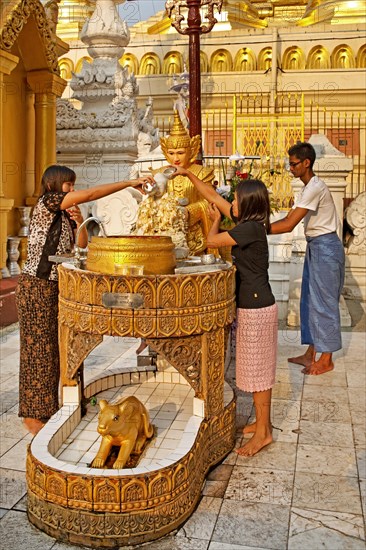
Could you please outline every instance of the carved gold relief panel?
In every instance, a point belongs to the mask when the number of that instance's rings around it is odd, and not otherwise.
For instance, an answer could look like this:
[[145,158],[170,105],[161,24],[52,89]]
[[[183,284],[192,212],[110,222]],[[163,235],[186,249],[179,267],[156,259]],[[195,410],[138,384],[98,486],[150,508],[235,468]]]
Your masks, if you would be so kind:
[[154,277],[149,278],[145,277],[141,280],[140,278],[136,278],[134,284],[134,288],[133,292],[135,293],[142,294],[144,299],[144,303],[143,308],[157,308],[156,285],[156,278]]
[[201,362],[201,336],[195,336],[186,338],[152,339],[148,339],[148,343],[156,352],[164,357],[187,381],[195,391],[196,395],[200,394],[201,388],[200,368]]
[[157,331],[160,337],[179,336],[181,335],[178,330],[179,322],[179,318],[176,311],[162,310],[157,310]]
[[101,306],[102,304],[102,294],[111,292],[112,285],[112,281],[110,276],[106,275],[94,275],[93,286],[93,299],[92,303]]
[[100,537],[104,535],[105,529],[105,519],[104,514],[96,514],[85,512],[80,515],[80,533],[86,537],[84,542],[88,543],[89,537]]
[[127,484],[122,481],[121,494],[121,507],[122,511],[131,511],[135,509],[142,509],[146,508],[147,504],[147,485],[143,481],[136,478],[134,478],[130,481],[127,481]]
[[81,364],[91,351],[95,347],[102,341],[102,336],[99,335],[77,332],[66,327],[60,327],[60,367],[62,384],[67,385],[75,385],[76,383],[75,378],[74,378]]
[[190,310],[184,309],[180,314],[178,318],[179,320],[179,331],[182,335],[186,335],[193,334],[199,332],[200,324],[199,320],[200,318],[200,314],[195,312],[194,313]]
[[211,311],[205,311],[207,310],[203,311],[200,317],[200,332],[206,332],[212,330],[214,323],[214,313]]
[[37,461],[35,461],[34,468],[32,473],[32,477],[33,485],[34,489],[40,497],[46,499],[46,476],[44,467]]
[[102,334],[104,335],[111,334],[112,318],[111,314],[111,310],[102,306],[93,306],[93,325],[92,329],[93,333]]
[[154,478],[150,480],[148,488],[148,506],[156,505],[169,499],[169,495],[171,491],[172,482],[171,475],[168,474],[164,475],[163,473],[159,472]]
[[62,267],[59,271],[59,282],[60,296],[64,297],[67,301],[76,301],[77,297],[76,289],[77,287],[76,274],[72,271],[65,271]]
[[134,311],[134,335],[137,337],[145,337],[145,338],[157,336],[157,309],[144,309],[138,310],[138,309]]
[[207,276],[202,279],[200,283],[200,287],[201,303],[206,304],[211,304],[217,302],[216,293],[216,287],[215,282],[212,277]]
[[62,505],[63,506],[67,506],[67,488],[66,475],[60,472],[51,471],[47,473],[46,482],[47,499],[51,502]]
[[76,303],[67,301],[63,298],[59,296],[59,323],[60,323],[69,327],[74,327],[76,319],[77,312],[80,306]]
[[184,279],[179,285],[179,301],[180,307],[189,307],[189,306],[193,307],[199,305],[201,302],[199,291],[199,286],[196,278],[190,277]]
[[129,523],[130,515],[126,513],[122,514],[105,513],[105,536],[108,538],[114,538],[129,537],[130,531],[129,527]]
[[[134,538],[138,538],[147,534],[155,532],[155,516],[153,511],[145,511],[143,514],[139,513],[135,513],[131,512],[129,515],[129,527],[130,535],[134,537]],[[149,536],[144,540],[149,540]]]
[[111,292],[118,293],[133,293],[134,291],[134,280],[130,277],[120,277],[112,279],[111,284],[112,284],[111,288]]
[[163,277],[157,276],[157,307],[164,309],[171,309],[179,307],[179,297],[178,286],[175,277]]
[[178,464],[172,476],[172,488],[176,491],[180,489],[185,485],[188,478],[188,472],[186,467],[185,464]]
[[224,274],[224,272],[220,272],[220,274],[217,278],[215,282],[216,286],[216,290],[217,302],[221,302],[227,299],[228,295],[228,291],[227,278]]
[[93,286],[92,281],[87,274],[83,273],[79,275],[79,280],[78,301],[83,304],[93,304]]
[[93,481],[91,477],[74,476],[69,474],[68,477],[67,491],[68,495],[68,503],[69,507],[86,510],[92,510],[93,506]]
[[120,479],[111,477],[101,478],[94,476],[93,483],[93,511],[107,511],[120,512],[121,506]]
[[90,333],[93,329],[93,309],[89,306],[83,306],[79,304],[75,311],[74,324],[74,329],[77,331]]
[[111,308],[111,334],[118,336],[134,336],[134,312],[131,310],[125,310]]

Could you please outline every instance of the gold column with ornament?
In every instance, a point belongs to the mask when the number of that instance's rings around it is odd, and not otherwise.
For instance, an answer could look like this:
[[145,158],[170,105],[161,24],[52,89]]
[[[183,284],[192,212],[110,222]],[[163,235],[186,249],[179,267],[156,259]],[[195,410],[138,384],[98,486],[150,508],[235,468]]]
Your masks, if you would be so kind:
[[36,203],[39,193],[42,174],[47,166],[56,162],[56,101],[57,97],[61,97],[66,85],[66,81],[57,75],[44,70],[28,72],[27,77],[27,82],[35,96],[34,102],[35,112],[35,187],[33,196],[26,199],[26,204],[31,206]]
[[[1,175],[0,180],[0,280],[2,276],[1,270],[6,270],[7,248],[7,216],[14,204],[14,200],[5,198],[3,190],[3,178]],[[0,120],[3,120],[3,112],[6,102],[6,92],[4,82],[4,75],[9,75],[17,65],[19,61],[18,57],[4,50],[0,50]],[[3,167],[3,130],[0,133],[0,166]]]

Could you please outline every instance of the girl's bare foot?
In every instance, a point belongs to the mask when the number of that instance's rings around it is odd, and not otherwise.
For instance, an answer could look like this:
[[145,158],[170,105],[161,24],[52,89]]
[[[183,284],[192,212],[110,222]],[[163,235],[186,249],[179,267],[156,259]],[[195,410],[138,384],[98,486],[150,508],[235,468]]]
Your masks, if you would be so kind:
[[329,363],[324,363],[319,360],[313,363],[309,366],[302,369],[302,373],[309,375],[319,375],[328,372],[332,371],[334,369],[334,365],[333,362]]
[[35,435],[41,430],[45,423],[37,419],[31,418],[25,418],[24,417],[23,422],[24,425],[31,434]]
[[[256,432],[256,426],[257,426],[256,422],[255,422],[251,424],[247,424],[243,429],[243,434],[251,434]],[[272,425],[270,429],[271,431],[272,434]]]
[[256,422],[255,422],[251,424],[247,424],[243,429],[243,433],[244,435],[247,434],[255,433],[256,431]]
[[141,342],[139,346],[136,350],[136,355],[138,355],[144,351],[148,345],[144,339],[141,339]]
[[254,435],[244,446],[234,450],[236,453],[242,456],[253,456],[257,453],[263,448],[273,442],[272,434],[268,431],[267,434],[263,436],[256,433]]

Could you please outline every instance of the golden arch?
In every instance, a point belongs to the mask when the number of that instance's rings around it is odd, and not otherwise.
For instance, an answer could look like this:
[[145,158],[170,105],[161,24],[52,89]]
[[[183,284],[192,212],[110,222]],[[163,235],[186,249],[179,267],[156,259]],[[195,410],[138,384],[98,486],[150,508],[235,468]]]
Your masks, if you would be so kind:
[[250,48],[240,48],[235,57],[234,64],[234,71],[241,72],[248,72],[256,70],[256,60],[255,56],[253,52]]
[[220,49],[212,53],[210,63],[212,72],[231,72],[233,69],[233,62],[231,54],[228,50],[224,49]]
[[164,57],[163,66],[163,74],[178,74],[183,72],[183,67],[184,65],[182,56],[180,52],[176,51],[171,51]]
[[308,54],[306,66],[307,69],[331,69],[330,56],[328,50],[320,45],[316,45],[318,46],[313,47]]
[[205,73],[209,72],[209,67],[208,58],[206,53],[202,51],[200,51],[200,69],[201,73]]
[[285,70],[304,70],[305,68],[306,62],[304,53],[301,48],[296,46],[292,46],[287,48],[283,54],[282,67]]
[[271,47],[267,47],[262,49],[259,53],[258,58],[258,70],[265,71],[271,68],[272,64],[272,49]]
[[58,64],[61,78],[65,79],[66,80],[70,80],[72,77],[72,73],[74,70],[74,66],[73,61],[67,58],[63,58],[59,60]]
[[366,68],[366,44],[365,44],[359,48],[356,59],[356,64],[357,68]]
[[134,73],[135,75],[138,74],[139,68],[139,64],[137,59],[135,55],[131,53],[125,53],[119,60],[120,65],[124,68],[127,67],[128,72],[129,74]]
[[331,54],[331,58],[332,68],[343,69],[348,69],[355,68],[356,64],[354,54],[351,48],[347,44],[343,44],[336,47]]
[[142,58],[140,62],[139,75],[152,75],[161,73],[161,64],[160,59],[157,54],[150,52],[152,53],[145,54]]
[[83,63],[84,60],[90,63],[94,62],[92,58],[88,56],[85,56],[81,58],[77,61],[75,68],[75,73],[77,74],[81,71]]

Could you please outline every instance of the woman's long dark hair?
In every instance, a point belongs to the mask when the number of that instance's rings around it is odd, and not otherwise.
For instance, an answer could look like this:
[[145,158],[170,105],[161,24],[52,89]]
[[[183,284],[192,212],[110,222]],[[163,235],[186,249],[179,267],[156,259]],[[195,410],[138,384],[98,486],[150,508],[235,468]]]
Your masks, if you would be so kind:
[[62,184],[66,182],[74,183],[76,179],[76,175],[74,171],[67,166],[57,165],[50,165],[44,172],[42,177],[41,184],[40,196],[41,196],[50,191],[62,192]]
[[267,188],[261,180],[253,179],[239,180],[236,190],[238,209],[238,223],[246,221],[256,221],[264,225],[268,234],[270,227],[270,207],[269,196]]

